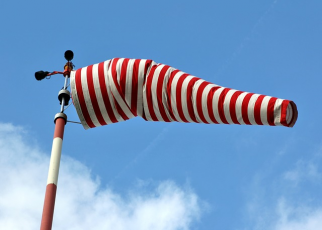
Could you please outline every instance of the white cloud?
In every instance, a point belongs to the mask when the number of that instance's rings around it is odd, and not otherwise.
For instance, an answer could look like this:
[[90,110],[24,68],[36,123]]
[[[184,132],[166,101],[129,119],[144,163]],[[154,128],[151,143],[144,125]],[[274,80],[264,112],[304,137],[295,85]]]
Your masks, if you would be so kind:
[[248,217],[250,221],[244,229],[251,230],[249,229],[258,230],[322,230],[322,206],[313,207],[313,205],[309,205],[304,202],[295,202],[286,197],[281,196],[271,204],[268,204],[264,201],[265,197],[258,198],[254,200],[248,204]]
[[313,153],[309,153],[309,157],[305,159],[297,160],[293,167],[283,172],[276,174],[264,170],[254,176],[247,194],[249,199],[246,208],[247,212],[245,221],[247,221],[245,229],[264,230],[322,230],[322,205],[320,193],[322,186],[322,173],[319,166],[321,161],[321,155]]
[[281,198],[278,202],[276,211],[278,215],[278,219],[273,226],[272,229],[277,230],[318,230],[322,229],[322,208],[311,208],[303,205],[299,206],[293,206],[287,203],[285,198]]
[[318,183],[321,182],[322,177],[322,173],[319,172],[319,168],[317,164],[312,161],[310,161],[298,160],[294,169],[292,169],[284,173],[283,178],[284,179],[291,182],[296,186],[300,183],[304,181],[309,181],[314,183]]
[[[132,229],[152,229],[157,230],[190,229],[193,223],[199,220],[203,206],[197,195],[188,187],[180,187],[171,181],[164,181],[154,185],[152,190],[147,188],[146,183],[141,183],[126,195],[118,194],[108,188],[102,190],[99,179],[93,179],[89,169],[78,161],[68,157],[62,157],[55,211],[53,229],[68,229],[72,230],[91,229],[111,229],[115,230]],[[46,183],[49,160],[49,156],[43,153],[36,147],[27,142],[31,140],[25,140],[26,133],[22,128],[9,124],[0,124],[0,178],[1,182],[0,193],[0,229],[8,229],[12,230],[19,229],[39,229]],[[147,182],[150,189],[152,182]]]

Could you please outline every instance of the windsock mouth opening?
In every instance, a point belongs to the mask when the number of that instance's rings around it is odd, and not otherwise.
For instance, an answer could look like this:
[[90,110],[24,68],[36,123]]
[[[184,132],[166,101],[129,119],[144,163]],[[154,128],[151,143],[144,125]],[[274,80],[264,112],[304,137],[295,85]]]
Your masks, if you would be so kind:
[[298,117],[298,113],[296,104],[292,101],[290,101],[287,107],[286,116],[286,122],[288,127],[292,127],[294,126],[296,122]]

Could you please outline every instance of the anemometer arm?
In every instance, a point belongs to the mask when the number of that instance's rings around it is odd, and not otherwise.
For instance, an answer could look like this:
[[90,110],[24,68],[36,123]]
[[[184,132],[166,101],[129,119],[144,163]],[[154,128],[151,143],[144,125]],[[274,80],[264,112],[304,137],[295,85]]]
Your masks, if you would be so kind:
[[39,71],[35,72],[35,76],[36,80],[40,81],[49,76],[51,76],[57,74],[63,74],[64,78],[65,77],[67,76],[69,79],[70,73],[73,69],[74,65],[71,61],[73,58],[73,53],[71,50],[67,50],[64,55],[67,62],[64,67],[64,71],[63,72],[59,71],[47,72],[49,71]]

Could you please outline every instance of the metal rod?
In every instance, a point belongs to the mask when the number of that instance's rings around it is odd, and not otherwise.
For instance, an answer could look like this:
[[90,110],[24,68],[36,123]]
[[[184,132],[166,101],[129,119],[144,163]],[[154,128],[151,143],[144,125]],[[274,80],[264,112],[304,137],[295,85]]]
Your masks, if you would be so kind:
[[60,112],[63,113],[64,111],[65,100],[63,97],[61,103],[61,108]]
[[[60,112],[63,113],[64,112],[65,100],[63,97],[61,103],[61,108]],[[67,89],[67,85],[69,76],[67,75],[66,74],[65,79],[63,90],[64,88],[66,90]]]
[[52,226],[54,211],[55,202],[57,186],[59,170],[61,154],[63,139],[65,125],[67,121],[67,116],[63,113],[58,113],[55,117],[55,128],[53,141],[49,169],[46,190],[44,204],[41,225],[40,230],[51,230]]
[[67,89],[67,84],[69,76],[67,74],[65,77],[64,89]]
[[80,122],[70,121],[66,121],[68,122],[78,124],[83,124]]

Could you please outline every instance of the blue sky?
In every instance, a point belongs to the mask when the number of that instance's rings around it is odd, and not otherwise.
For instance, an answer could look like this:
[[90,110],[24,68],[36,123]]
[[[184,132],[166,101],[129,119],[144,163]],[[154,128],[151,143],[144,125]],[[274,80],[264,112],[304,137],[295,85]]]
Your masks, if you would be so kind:
[[[253,229],[275,230],[320,229],[322,225],[322,171],[321,106],[322,14],[322,3],[316,0],[308,1],[275,0],[219,1],[93,1],[88,2],[82,1],[1,1],[0,6],[1,33],[0,42],[1,77],[0,92],[0,177],[2,182],[0,194],[0,229],[32,229],[39,228],[54,128],[53,117],[60,109],[57,95],[63,84],[63,79],[60,75],[38,83],[34,78],[34,72],[40,70],[62,70],[65,61],[63,54],[68,48],[74,51],[74,64],[79,68],[116,57],[145,58],[169,65],[216,84],[245,91],[257,93],[293,100],[297,105],[299,114],[297,123],[293,128],[254,126],[189,124],[154,122],[147,122],[140,118],[85,131],[80,124],[66,124],[54,222],[55,229],[224,229],[232,230]],[[75,110],[72,105],[66,112],[70,120],[79,121]]]

